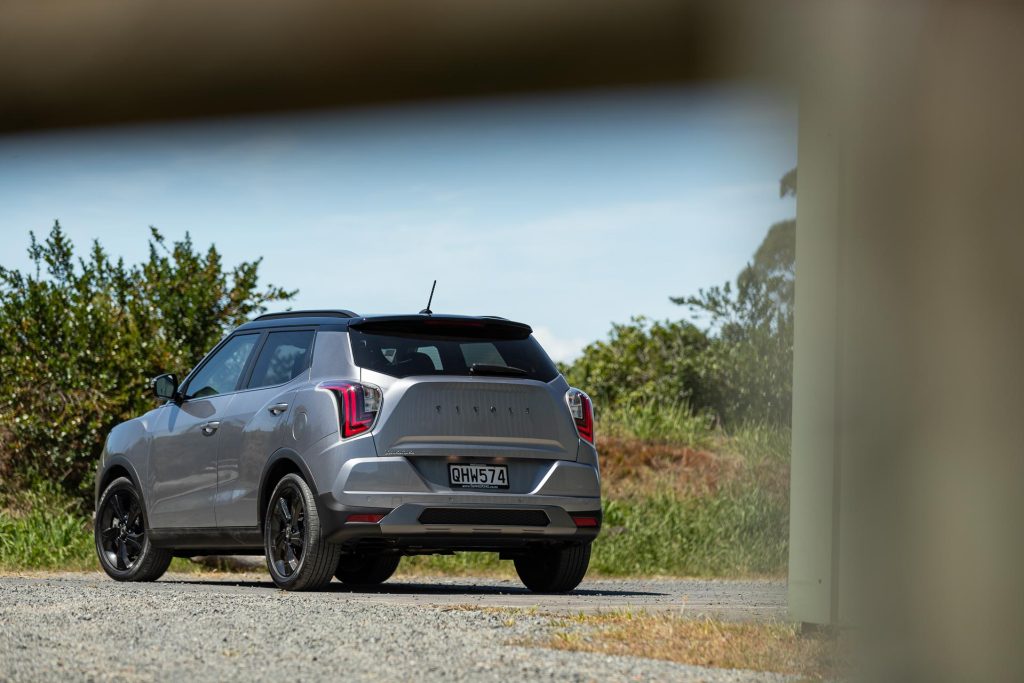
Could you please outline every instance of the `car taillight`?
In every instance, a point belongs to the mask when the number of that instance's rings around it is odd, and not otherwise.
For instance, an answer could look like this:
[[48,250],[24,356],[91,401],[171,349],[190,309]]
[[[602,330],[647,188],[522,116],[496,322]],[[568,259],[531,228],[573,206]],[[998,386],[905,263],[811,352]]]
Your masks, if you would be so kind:
[[577,430],[579,437],[590,443],[594,443],[594,423],[592,402],[589,396],[578,389],[570,388],[566,394],[566,400]]
[[367,432],[372,428],[382,404],[382,393],[380,389],[374,386],[350,381],[332,381],[319,384],[317,389],[330,392],[335,397],[339,414],[339,426],[342,438],[347,438]]

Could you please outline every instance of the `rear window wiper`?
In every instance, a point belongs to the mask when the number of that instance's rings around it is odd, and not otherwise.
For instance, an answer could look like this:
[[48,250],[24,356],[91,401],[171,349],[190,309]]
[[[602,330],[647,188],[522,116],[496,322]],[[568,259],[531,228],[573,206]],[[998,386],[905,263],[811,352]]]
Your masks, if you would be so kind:
[[518,367],[479,363],[473,363],[469,370],[469,375],[494,375],[517,376],[526,376],[530,373]]

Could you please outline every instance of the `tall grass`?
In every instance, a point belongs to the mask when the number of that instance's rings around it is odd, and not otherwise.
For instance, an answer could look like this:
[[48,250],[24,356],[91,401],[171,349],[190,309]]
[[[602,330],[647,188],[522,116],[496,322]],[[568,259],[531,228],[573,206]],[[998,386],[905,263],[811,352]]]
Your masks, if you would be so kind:
[[9,570],[30,568],[37,569],[91,569],[97,567],[91,531],[91,521],[80,512],[78,503],[65,497],[53,488],[43,484],[34,489],[8,495],[0,511],[0,568]]
[[667,442],[697,448],[705,447],[711,444],[714,433],[712,426],[714,421],[712,416],[699,413],[695,415],[686,403],[677,403],[648,400],[622,403],[603,409],[598,416],[598,426],[601,433],[610,436],[629,437],[644,441]]
[[791,429],[758,422],[748,422],[730,430],[721,445],[723,451],[743,457],[750,465],[777,464],[788,465],[790,459],[791,437]]
[[[602,414],[597,433],[612,435],[599,450],[610,466],[604,478],[604,529],[594,545],[591,567],[603,574],[657,574],[713,576],[774,575],[784,573],[788,560],[790,430],[763,423],[746,423],[727,430],[717,428],[707,415],[693,414],[686,405],[651,402],[616,407]],[[651,442],[662,443],[665,447],[651,447]]]
[[[6,494],[0,497],[0,571],[37,570],[100,571],[93,538],[93,527],[91,517],[81,511],[81,501],[68,495],[48,482],[38,482],[31,488]],[[186,559],[175,558],[170,567],[171,571],[188,572],[209,571],[206,567],[195,564]]]
[[[728,431],[715,428],[706,416],[695,416],[685,407],[647,403],[616,407],[601,414],[598,426],[598,444],[604,464],[604,528],[594,545],[591,565],[594,575],[681,575],[704,576],[778,575],[785,572],[788,549],[789,432],[764,424],[745,424]],[[34,569],[98,570],[89,517],[54,488],[42,483],[32,490],[10,493],[0,501],[0,570]],[[456,555],[404,558],[399,572],[406,574],[492,574],[514,577],[511,563],[499,561],[496,554],[462,553]],[[185,560],[176,560],[171,569],[182,571],[193,567]]]
[[660,493],[638,500],[610,500],[605,503],[604,530],[595,542],[591,566],[599,573],[612,575],[651,574],[702,576],[776,575],[785,569],[787,557],[788,511],[786,501],[753,487],[736,486],[734,490],[693,497],[683,497],[670,493]]

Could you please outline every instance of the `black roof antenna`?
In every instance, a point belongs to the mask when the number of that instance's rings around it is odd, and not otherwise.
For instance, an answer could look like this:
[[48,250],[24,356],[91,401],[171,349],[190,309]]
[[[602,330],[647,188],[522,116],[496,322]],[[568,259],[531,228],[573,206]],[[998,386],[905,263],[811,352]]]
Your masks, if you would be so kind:
[[433,283],[428,301],[426,308],[420,311],[420,314],[432,315],[432,312],[430,308],[432,301],[432,299],[436,285],[437,280],[435,279]]

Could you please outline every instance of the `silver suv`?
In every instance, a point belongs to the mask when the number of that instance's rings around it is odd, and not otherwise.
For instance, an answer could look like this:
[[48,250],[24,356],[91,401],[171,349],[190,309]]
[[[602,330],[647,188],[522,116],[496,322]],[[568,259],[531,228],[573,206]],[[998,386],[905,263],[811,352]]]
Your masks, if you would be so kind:
[[585,393],[570,387],[525,325],[500,318],[433,315],[360,316],[341,310],[271,313],[241,326],[219,343],[180,384],[172,374],[153,379],[153,390],[165,404],[113,428],[107,440],[97,472],[95,542],[101,566],[114,580],[153,581],[165,572],[173,556],[207,554],[264,554],[274,583],[289,590],[318,589],[335,577],[347,584],[372,586],[390,578],[402,556],[484,550],[512,560],[523,583],[534,592],[565,592],[577,587],[587,571],[591,545],[601,526],[600,480],[591,401]]

